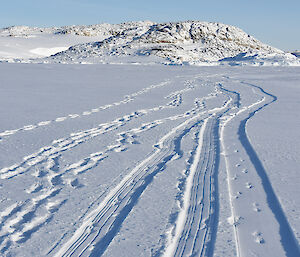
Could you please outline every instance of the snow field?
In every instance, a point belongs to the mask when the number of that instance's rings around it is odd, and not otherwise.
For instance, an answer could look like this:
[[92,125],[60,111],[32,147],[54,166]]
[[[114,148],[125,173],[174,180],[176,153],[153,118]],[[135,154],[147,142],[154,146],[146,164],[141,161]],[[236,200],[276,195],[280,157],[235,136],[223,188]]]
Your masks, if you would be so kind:
[[[94,65],[88,74],[85,66],[71,65],[20,65],[0,64],[6,71],[12,73],[26,70],[30,74],[36,74],[36,69],[55,71],[63,70],[68,75],[64,87],[70,87],[75,81],[71,74],[80,73],[82,77],[89,76],[82,87],[91,86],[92,90],[83,92],[92,102],[79,101],[82,88],[73,87],[72,98],[67,98],[68,92],[61,89],[59,98],[66,102],[59,102],[60,109],[53,109],[53,113],[45,112],[42,105],[32,116],[24,110],[22,120],[14,122],[20,126],[5,124],[0,132],[0,192],[3,197],[0,203],[0,251],[3,256],[100,256],[212,256],[223,251],[224,256],[296,256],[299,252],[299,239],[296,235],[293,217],[282,203],[270,176],[248,135],[246,128],[247,122],[276,103],[278,97],[266,91],[258,81],[254,83],[252,77],[239,79],[239,73],[243,69],[182,67]],[[13,89],[5,87],[4,96],[23,90],[30,96],[30,87],[23,88],[13,83],[14,79],[2,76],[3,84],[11,83]],[[119,84],[109,76],[120,72],[125,79]],[[233,245],[222,246],[223,237],[232,238]],[[47,90],[55,85],[49,83],[40,85],[39,91]],[[264,70],[260,78],[276,72],[275,68]],[[22,102],[16,97],[14,109],[21,111]],[[10,99],[2,98],[2,105],[8,107]],[[115,82],[106,90],[104,83],[111,80]],[[25,81],[35,83],[30,76],[26,76]],[[28,98],[28,106],[38,104]],[[224,208],[230,209],[230,215],[225,215]],[[250,74],[257,72],[254,68],[246,71]],[[221,178],[226,175],[226,184]],[[1,122],[7,117],[3,115]],[[220,194],[228,191],[228,195]],[[222,206],[227,202],[229,206]]]

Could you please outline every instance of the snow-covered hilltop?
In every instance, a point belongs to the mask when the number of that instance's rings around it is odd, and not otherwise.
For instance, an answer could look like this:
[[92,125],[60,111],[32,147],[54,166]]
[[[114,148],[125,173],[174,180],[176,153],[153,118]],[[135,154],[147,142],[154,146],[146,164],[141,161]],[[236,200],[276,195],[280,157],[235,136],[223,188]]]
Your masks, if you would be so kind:
[[216,23],[195,21],[160,23],[146,22],[131,22],[119,24],[103,24],[84,26],[68,26],[60,28],[44,28],[44,29],[25,27],[12,27],[0,30],[0,37],[7,36],[20,37],[24,37],[28,40],[31,37],[43,34],[47,34],[57,39],[63,37],[67,40],[70,37],[79,39],[76,44],[67,44],[68,49],[57,53],[44,59],[32,60],[30,61],[37,62],[80,63],[152,63],[175,64],[214,65],[228,63],[234,65],[241,64],[264,65],[295,65],[299,64],[299,60],[294,56],[275,48],[262,43],[238,28],[220,23]]

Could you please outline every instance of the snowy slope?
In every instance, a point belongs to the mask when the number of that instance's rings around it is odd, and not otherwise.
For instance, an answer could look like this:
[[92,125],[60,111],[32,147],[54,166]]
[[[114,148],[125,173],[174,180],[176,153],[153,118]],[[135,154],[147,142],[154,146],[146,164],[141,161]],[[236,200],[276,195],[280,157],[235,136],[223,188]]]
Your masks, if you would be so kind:
[[[71,48],[50,58],[51,60],[67,62],[73,61],[102,62],[154,62],[170,64],[199,64],[215,62],[244,63],[256,64],[265,63],[271,64],[276,62],[280,64],[297,63],[296,58],[279,50],[269,46],[265,45],[236,27],[219,23],[197,22],[189,21],[185,22],[167,23],[144,26],[139,30],[125,27],[123,31],[100,42],[91,43],[78,45]],[[127,59],[123,57],[131,57]]]
[[299,67],[217,67],[106,65],[13,64],[1,63],[0,68],[1,77],[0,117],[0,256],[8,256],[227,256],[299,256],[300,229],[299,174],[299,118]]
[[[39,58],[52,55],[61,51],[66,50],[71,46],[82,43],[94,41],[99,41],[117,34],[124,29],[124,25],[126,28],[135,27],[144,23],[142,21],[137,23],[131,23],[112,25],[114,24],[102,24],[86,26],[68,26],[57,28],[42,28],[23,26],[14,26],[0,29],[0,61],[17,62],[27,62],[31,59]],[[150,22],[144,22],[148,24]]]
[[[30,54],[24,55],[17,58],[27,62],[90,63],[134,63],[147,64],[145,63],[208,65],[242,65],[246,64],[255,65],[299,65],[299,60],[293,55],[262,43],[238,28],[220,23],[203,22],[195,21],[160,23],[146,22],[131,22],[119,24],[102,24],[86,26],[70,26],[59,28],[48,28],[10,27],[0,31],[0,44],[5,44],[7,40],[11,38],[22,40],[25,45],[33,42],[37,43],[40,38],[51,38],[47,45],[57,43],[48,50],[43,45],[46,41],[40,41],[40,46],[35,49],[29,49]],[[0,56],[2,60],[17,61],[14,59],[2,50]],[[47,56],[54,55],[46,59],[30,60],[27,59]],[[44,54],[37,55],[45,49]],[[6,47],[11,47],[9,43]]]

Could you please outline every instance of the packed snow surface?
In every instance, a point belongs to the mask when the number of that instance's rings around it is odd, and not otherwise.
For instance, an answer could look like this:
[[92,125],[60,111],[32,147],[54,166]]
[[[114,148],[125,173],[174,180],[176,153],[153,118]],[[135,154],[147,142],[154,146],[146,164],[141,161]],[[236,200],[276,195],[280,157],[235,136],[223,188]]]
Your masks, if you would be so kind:
[[117,63],[122,64],[127,63],[146,64],[189,65],[253,65],[257,66],[268,65],[300,65],[300,61],[294,55],[264,44],[240,29],[236,27],[220,23],[193,21],[160,23],[146,22],[131,22],[119,24],[101,24],[85,26],[69,26],[58,28],[33,28],[25,26],[8,27],[0,30],[0,61],[15,62],[61,63]]
[[300,122],[299,118],[300,102],[300,71],[298,67],[212,67],[140,65],[107,65],[17,64],[1,63],[0,68],[0,196],[0,256],[183,256],[299,256],[300,228],[299,170],[300,162]]

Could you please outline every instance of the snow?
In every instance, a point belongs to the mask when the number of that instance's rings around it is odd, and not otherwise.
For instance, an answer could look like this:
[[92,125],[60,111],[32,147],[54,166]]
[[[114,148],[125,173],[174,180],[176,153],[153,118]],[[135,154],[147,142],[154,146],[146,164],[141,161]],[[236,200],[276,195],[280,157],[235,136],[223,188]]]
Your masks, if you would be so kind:
[[[0,256],[201,256],[299,256],[300,226],[299,176],[297,168],[300,164],[299,117],[300,77],[299,67],[181,66],[106,64],[82,65],[0,63],[0,195]],[[30,48],[52,48],[40,45]]]
[[192,21],[180,22],[154,24],[137,24],[136,27],[129,27],[125,24],[119,32],[110,36],[102,41],[76,45],[65,51],[46,59],[45,62],[74,63],[88,62],[89,63],[130,63],[134,62],[143,63],[154,63],[178,65],[186,64],[193,65],[228,65],[299,65],[299,61],[294,55],[286,53],[280,50],[262,43],[238,28],[220,23]]
[[[25,26],[15,26],[7,28],[0,29],[0,43],[1,47],[0,52],[0,61],[13,62],[19,62],[27,60],[49,56],[68,49],[71,46],[76,44],[99,40],[102,40],[106,37],[100,33],[90,36],[85,36],[84,34],[76,35],[72,33],[71,27],[55,28],[33,28]],[[65,30],[71,31],[66,34]]]
[[99,64],[103,63],[116,64],[144,64],[191,65],[207,66],[214,65],[234,65],[269,66],[299,66],[300,62],[294,54],[284,52],[271,46],[266,45],[240,29],[236,27],[220,23],[192,21],[159,23],[145,22],[130,22],[119,24],[100,24],[84,26],[69,26],[58,28],[32,28],[24,26],[11,27],[0,30],[0,43],[2,47],[0,53],[0,61],[34,63],[70,63]]
[[68,49],[68,47],[52,47],[50,48],[37,48],[30,50],[31,53],[41,56],[49,56],[57,53],[60,52],[64,51]]
[[35,28],[24,26],[14,26],[0,30],[0,203],[0,256],[246,256],[299,256],[300,226],[299,174],[297,169],[300,165],[299,106],[300,89],[299,60],[296,56],[264,44],[236,27],[218,23],[193,21],[162,23],[146,21],[117,24],[77,25],[58,28]]

